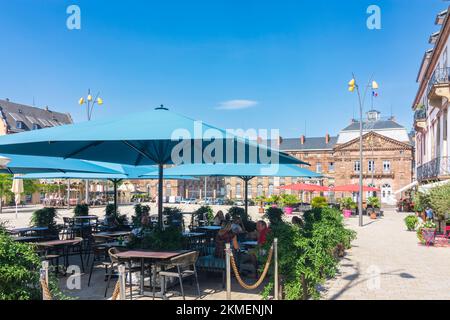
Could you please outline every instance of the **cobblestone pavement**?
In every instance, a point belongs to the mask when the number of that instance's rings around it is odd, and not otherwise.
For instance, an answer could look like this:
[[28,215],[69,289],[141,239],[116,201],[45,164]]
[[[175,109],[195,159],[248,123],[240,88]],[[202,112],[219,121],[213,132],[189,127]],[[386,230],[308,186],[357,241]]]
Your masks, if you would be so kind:
[[426,247],[418,244],[415,232],[407,232],[403,220],[407,213],[398,213],[391,209],[385,212],[385,216],[381,219],[372,221],[365,217],[365,225],[362,229],[358,227],[358,219],[354,218],[347,220],[348,226],[358,232],[358,238],[353,242],[353,247],[341,262],[340,271],[337,277],[327,282],[322,298],[329,299],[358,300],[362,299],[379,300],[387,299],[392,300],[431,299],[450,299],[450,247]]

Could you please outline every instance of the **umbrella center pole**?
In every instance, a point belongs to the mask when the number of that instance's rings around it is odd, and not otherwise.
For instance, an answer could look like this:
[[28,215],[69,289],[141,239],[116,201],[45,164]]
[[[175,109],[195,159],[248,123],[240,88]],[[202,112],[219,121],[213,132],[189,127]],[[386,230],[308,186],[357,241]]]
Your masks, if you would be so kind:
[[163,165],[159,163],[158,170],[158,225],[161,230],[163,229]]

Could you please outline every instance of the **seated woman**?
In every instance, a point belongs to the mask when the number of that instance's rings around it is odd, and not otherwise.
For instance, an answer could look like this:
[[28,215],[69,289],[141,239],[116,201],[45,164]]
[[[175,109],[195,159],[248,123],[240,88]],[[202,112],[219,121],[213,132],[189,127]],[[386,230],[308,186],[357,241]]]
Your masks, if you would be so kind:
[[224,222],[222,229],[218,232],[216,237],[215,240],[215,249],[214,256],[218,258],[225,258],[225,251],[224,251],[227,243],[230,243],[232,248],[236,250],[239,250],[239,245],[237,240],[237,236],[232,231],[231,224],[230,222],[226,222],[225,224]]
[[258,243],[258,246],[262,246],[266,243],[267,237],[267,235],[270,231],[270,229],[265,221],[261,220],[259,221],[258,221],[256,226],[258,235],[257,239]]
[[220,210],[219,210],[214,218],[213,223],[213,225],[217,226],[221,226],[224,221],[225,221],[225,217],[223,212]]

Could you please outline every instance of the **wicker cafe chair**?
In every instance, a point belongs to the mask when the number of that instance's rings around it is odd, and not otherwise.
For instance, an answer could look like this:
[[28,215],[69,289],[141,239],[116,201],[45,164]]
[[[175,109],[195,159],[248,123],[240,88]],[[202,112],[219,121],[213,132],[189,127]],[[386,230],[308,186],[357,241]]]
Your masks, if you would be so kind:
[[[163,278],[162,279],[161,285],[164,289],[165,283],[165,277],[175,278],[179,278],[180,287],[183,300],[185,300],[185,296],[183,284],[183,279],[185,278],[194,276],[195,278],[198,295],[200,299],[201,295],[196,267],[196,263],[198,259],[199,255],[199,251],[195,251],[184,254],[180,255],[170,259],[168,263],[169,268],[170,269],[158,272],[159,276]],[[153,283],[153,300],[155,297],[155,280]]]
[[111,262],[109,269],[108,278],[104,296],[106,298],[111,279],[113,275],[118,276],[118,268],[121,263],[125,262],[125,271],[129,276],[130,298],[132,300],[132,276],[131,278],[132,273],[140,273],[142,267],[138,266],[132,266],[130,260],[125,261],[119,258],[117,255],[120,251],[119,249],[112,247],[114,248],[109,249],[108,252]]

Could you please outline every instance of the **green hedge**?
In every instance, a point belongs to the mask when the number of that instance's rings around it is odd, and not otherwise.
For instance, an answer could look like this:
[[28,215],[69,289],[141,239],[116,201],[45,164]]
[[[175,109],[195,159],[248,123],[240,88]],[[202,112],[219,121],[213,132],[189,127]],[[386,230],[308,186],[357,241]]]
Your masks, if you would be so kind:
[[[326,279],[333,277],[336,273],[339,259],[343,254],[345,249],[350,248],[352,241],[356,238],[356,233],[344,227],[342,215],[339,210],[328,208],[321,208],[307,212],[304,216],[305,222],[303,227],[282,221],[271,224],[271,232],[268,237],[266,250],[270,247],[274,238],[278,238],[279,273],[283,287],[283,295],[285,300],[296,300],[312,298],[316,299],[320,297],[318,286],[324,283]],[[267,298],[273,290],[273,275],[263,292],[263,297]]]

